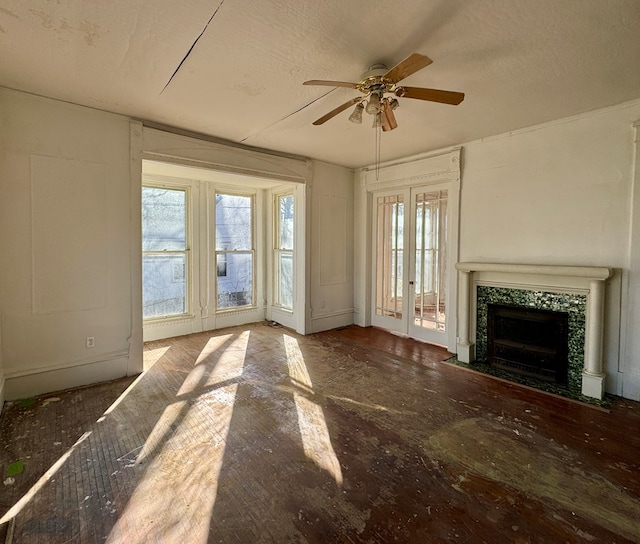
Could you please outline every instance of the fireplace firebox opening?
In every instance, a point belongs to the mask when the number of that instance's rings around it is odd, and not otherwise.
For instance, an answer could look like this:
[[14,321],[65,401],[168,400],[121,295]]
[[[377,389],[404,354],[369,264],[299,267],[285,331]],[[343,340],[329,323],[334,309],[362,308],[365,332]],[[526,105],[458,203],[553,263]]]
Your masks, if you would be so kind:
[[568,379],[568,313],[533,308],[488,304],[487,311],[487,361],[501,370],[560,384],[566,386]]

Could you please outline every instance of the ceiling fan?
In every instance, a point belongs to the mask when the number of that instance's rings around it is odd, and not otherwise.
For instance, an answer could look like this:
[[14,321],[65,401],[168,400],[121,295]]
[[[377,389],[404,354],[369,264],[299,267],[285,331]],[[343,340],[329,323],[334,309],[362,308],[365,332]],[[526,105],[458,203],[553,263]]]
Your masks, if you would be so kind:
[[[417,87],[399,86],[399,82],[414,73],[426,67],[433,62],[428,56],[414,53],[389,70],[384,64],[376,64],[370,67],[368,71],[363,74],[359,82],[355,83],[337,81],[315,80],[305,81],[303,85],[315,85],[353,88],[363,93],[365,97],[357,97],[339,106],[313,122],[313,125],[320,125],[352,106],[357,105],[348,120],[356,123],[361,123],[363,110],[374,116],[373,127],[381,126],[383,131],[394,130],[398,125],[393,111],[400,105],[396,97],[417,99],[453,105],[459,105],[464,100],[465,93]],[[384,96],[388,93],[394,96]]]

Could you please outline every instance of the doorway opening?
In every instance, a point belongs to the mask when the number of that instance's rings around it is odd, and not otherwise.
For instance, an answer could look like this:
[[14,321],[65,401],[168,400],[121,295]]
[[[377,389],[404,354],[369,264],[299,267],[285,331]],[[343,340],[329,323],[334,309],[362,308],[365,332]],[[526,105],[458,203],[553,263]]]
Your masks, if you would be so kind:
[[[373,232],[372,260],[374,264],[373,271],[371,324],[451,349],[455,347],[455,310],[452,306],[455,282],[454,266],[457,255],[452,249],[457,247],[456,233],[450,230],[452,193],[450,184],[435,184],[374,193],[372,214]],[[454,197],[457,207],[457,193]]]

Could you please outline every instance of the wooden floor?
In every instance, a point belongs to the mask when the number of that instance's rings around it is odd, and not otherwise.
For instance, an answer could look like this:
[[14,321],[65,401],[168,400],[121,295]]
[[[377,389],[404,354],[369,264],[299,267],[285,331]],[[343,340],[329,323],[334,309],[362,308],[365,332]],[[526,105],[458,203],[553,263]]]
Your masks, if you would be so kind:
[[[145,359],[149,369],[111,406],[129,382],[125,381],[40,397],[32,404],[7,406],[0,421],[3,478],[1,507],[7,543],[38,543],[357,543],[640,542],[640,403],[618,399],[610,412],[528,390],[447,364],[447,351],[377,330],[354,327],[303,337],[283,328],[261,323],[146,344]],[[7,479],[7,469],[21,459],[25,469]]]

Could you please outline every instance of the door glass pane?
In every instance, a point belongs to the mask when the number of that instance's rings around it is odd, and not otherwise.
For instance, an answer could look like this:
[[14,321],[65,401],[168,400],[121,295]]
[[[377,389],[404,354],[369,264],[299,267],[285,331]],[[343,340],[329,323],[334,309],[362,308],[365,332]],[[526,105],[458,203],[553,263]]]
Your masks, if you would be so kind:
[[404,200],[402,195],[377,197],[377,219],[376,232],[377,254],[376,271],[376,315],[391,317],[401,319],[403,310],[402,305],[403,254]]
[[420,193],[416,195],[415,240],[416,252],[414,314],[414,325],[428,329],[432,329],[441,332],[445,332],[446,269],[447,213],[447,191],[437,191],[426,193]]

